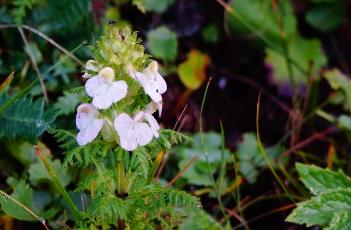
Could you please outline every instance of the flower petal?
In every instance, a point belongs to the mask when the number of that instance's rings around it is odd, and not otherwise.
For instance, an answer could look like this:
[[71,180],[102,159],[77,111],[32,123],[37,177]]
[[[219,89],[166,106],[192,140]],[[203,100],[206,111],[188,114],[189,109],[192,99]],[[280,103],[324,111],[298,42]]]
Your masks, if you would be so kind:
[[120,138],[120,143],[121,147],[128,151],[132,151],[136,149],[138,146],[142,146],[147,144],[152,140],[153,134],[152,130],[151,129],[147,124],[138,122],[133,120],[130,116],[124,113],[123,113],[116,117],[116,118],[114,122],[114,125],[117,132]]
[[145,93],[150,96],[150,97],[153,101],[157,103],[162,101],[162,98],[158,91],[154,82],[149,76],[145,74],[140,72],[136,72],[135,74],[137,79],[144,89]]
[[144,116],[146,120],[149,124],[153,133],[153,137],[154,135],[157,139],[159,136],[158,131],[160,128],[160,127],[157,121],[152,115],[145,113]]
[[134,136],[130,137],[133,138],[135,138],[138,144],[138,145],[143,146],[147,144],[152,140],[153,136],[153,132],[152,130],[147,124],[143,123],[138,123],[138,124],[135,130]]
[[103,125],[103,119],[94,119],[91,123],[78,133],[77,138],[76,136],[77,142],[80,146],[85,145],[90,142],[94,140],[97,136],[101,129]]
[[94,97],[96,93],[97,93],[101,86],[101,85],[106,84],[106,81],[101,77],[97,75],[97,76],[92,77],[86,82],[85,87],[87,93],[90,97]]
[[109,90],[108,95],[111,96],[113,102],[115,102],[115,103],[119,101],[125,97],[127,93],[128,86],[126,82],[124,81],[115,81],[117,82],[113,82],[112,85]]
[[96,118],[97,114],[97,110],[96,109],[93,105],[85,103],[80,105],[79,105],[77,109],[76,120],[76,125],[79,130],[81,130],[85,128],[90,122],[92,118]]

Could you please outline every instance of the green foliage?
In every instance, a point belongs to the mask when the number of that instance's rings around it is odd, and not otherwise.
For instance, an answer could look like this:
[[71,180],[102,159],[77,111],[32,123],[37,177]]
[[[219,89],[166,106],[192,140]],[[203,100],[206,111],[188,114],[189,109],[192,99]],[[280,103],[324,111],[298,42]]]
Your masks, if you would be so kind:
[[168,7],[172,5],[175,1],[176,0],[132,0],[133,4],[137,6],[142,12],[148,11],[149,12],[156,12],[161,13],[167,10]]
[[29,212],[22,206],[24,206],[28,209],[32,207],[32,205],[33,189],[22,180],[18,182],[17,182],[11,195],[13,199],[7,198],[4,194],[0,194],[0,199],[1,209],[7,214],[15,218],[20,220],[31,221],[36,221],[37,219]]
[[76,108],[84,96],[82,94],[72,93],[67,91],[63,91],[63,96],[60,96],[57,100],[57,102],[55,102],[54,107],[58,109],[58,115],[68,115],[73,113],[76,109]]
[[296,168],[300,177],[300,179],[313,195],[319,195],[330,192],[340,189],[344,189],[351,188],[351,182],[350,178],[345,175],[342,171],[334,172],[328,169],[323,169],[319,167],[312,165],[309,166],[297,163]]
[[[309,40],[298,37],[295,37],[289,41],[287,49],[289,54],[289,57],[297,63],[302,69],[297,68],[296,66],[292,66],[292,76],[294,80],[297,84],[303,85],[307,84],[308,79],[306,75],[306,71],[309,71],[310,76],[316,76],[320,68],[325,65],[327,61],[325,56],[322,50],[321,43],[317,40]],[[265,61],[273,67],[273,71],[274,81],[278,84],[289,83],[289,73],[285,58],[280,54],[273,50],[274,49],[267,48]]]
[[[36,138],[42,134],[49,126],[55,119],[57,115],[57,111],[55,110],[44,111],[44,102],[43,98],[35,100],[31,98],[27,97],[23,97],[14,103],[3,112],[0,116],[0,137],[4,137],[11,138],[21,137],[29,141],[34,144],[36,142]],[[0,107],[3,106],[9,98],[5,92],[0,97]]]
[[[267,166],[267,163],[264,158],[259,147],[255,133],[245,133],[242,142],[238,145],[237,156],[239,165],[239,169],[242,174],[249,183],[254,183],[256,181],[261,169]],[[273,160],[283,152],[283,148],[280,146],[268,148],[267,153],[270,159]]]
[[36,0],[13,0],[12,2],[15,7],[15,8],[13,11],[13,13],[15,17],[15,22],[18,24],[22,24],[23,19],[26,15],[26,11],[27,9],[31,9],[36,2]]
[[311,191],[314,196],[309,200],[304,202],[298,203],[298,205],[287,218],[287,221],[300,224],[306,224],[308,227],[316,225],[320,225],[325,229],[347,229],[343,223],[349,223],[351,220],[350,216],[351,208],[351,179],[342,172],[333,172],[327,169],[322,169],[312,165],[306,165],[297,163],[296,167],[298,172],[304,185]]
[[[34,185],[38,185],[44,182],[51,181],[51,177],[48,172],[44,166],[41,162],[37,162],[35,163],[30,165],[28,172],[29,174],[29,178],[30,182]],[[68,168],[64,167],[58,159],[51,161],[51,164],[56,173],[57,173],[58,179],[60,182],[64,187],[68,185],[70,183],[71,179],[70,175],[68,171]]]
[[318,30],[322,32],[328,32],[334,30],[340,26],[345,18],[346,14],[345,6],[343,2],[344,1],[334,0],[332,1],[314,1],[316,4],[312,6],[310,10],[308,10],[305,17],[307,22],[313,27]]
[[[187,145],[179,146],[175,151],[180,159],[178,166],[181,170],[188,163],[190,159],[195,158],[197,160],[184,172],[183,178],[187,179],[188,183],[198,185],[211,185],[212,183],[208,173],[212,174],[216,171],[223,161],[230,162],[232,159],[230,151],[226,149],[222,152],[222,139],[220,134],[213,132],[203,133],[204,144],[202,144],[201,139],[201,134],[199,133],[193,135],[194,142],[191,146]],[[204,151],[208,152],[208,160],[212,171],[210,172],[207,163]],[[223,153],[223,159],[221,158]]]
[[41,31],[48,33],[57,32],[61,33],[65,31],[74,32],[70,35],[76,34],[83,31],[90,31],[93,29],[92,26],[93,20],[91,14],[91,0],[74,0],[76,1],[66,0],[59,1],[53,0],[46,0],[39,8],[34,11],[33,16],[36,21],[40,26]]
[[214,219],[203,210],[199,208],[195,208],[191,207],[190,208],[186,208],[184,209],[186,217],[182,222],[179,227],[180,230],[219,230],[223,229],[221,225],[214,220]]
[[351,83],[347,76],[346,76],[337,69],[333,69],[325,72],[324,75],[332,89],[336,91],[336,93],[332,99],[332,102],[343,105],[346,110],[350,111],[351,109]]
[[[280,46],[281,42],[281,28],[285,29],[285,36],[289,38],[293,36],[297,33],[295,16],[294,16],[292,7],[288,1],[282,2],[281,6],[282,8],[284,20],[280,21],[276,20],[279,16],[279,8],[272,6],[272,1],[250,0],[233,0],[228,3],[235,11],[235,12],[241,20],[229,13],[226,13],[226,22],[231,30],[246,35],[250,34],[253,32],[248,30],[247,26],[248,25],[253,29],[258,33],[262,35],[267,38],[270,42],[276,45]],[[242,25],[244,20],[247,24],[247,25]],[[280,23],[284,23],[281,26]]]
[[178,43],[176,34],[167,27],[165,26],[160,26],[155,29],[148,32],[147,37],[147,46],[149,49],[152,55],[158,58],[162,59],[166,61],[172,61],[177,57],[178,51]]
[[220,37],[220,33],[216,25],[214,24],[209,24],[204,28],[202,32],[202,36],[205,41],[209,43],[217,43],[219,41]]

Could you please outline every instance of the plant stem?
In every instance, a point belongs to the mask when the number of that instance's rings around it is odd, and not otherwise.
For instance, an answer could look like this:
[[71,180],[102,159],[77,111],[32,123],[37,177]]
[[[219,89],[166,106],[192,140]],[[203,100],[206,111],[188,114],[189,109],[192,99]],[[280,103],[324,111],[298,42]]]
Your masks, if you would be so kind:
[[59,180],[59,179],[54,169],[49,161],[41,154],[40,149],[36,146],[34,146],[35,150],[35,152],[40,159],[44,166],[48,172],[51,178],[51,180],[54,185],[58,191],[63,197],[64,199],[67,203],[72,213],[72,214],[76,220],[80,220],[81,219],[81,215],[78,209],[71,198],[66,190]]
[[117,173],[117,192],[118,196],[124,197],[123,196],[125,195],[126,191],[125,171],[125,168],[124,163],[122,159],[118,159],[119,157],[117,159],[117,169],[116,167]]

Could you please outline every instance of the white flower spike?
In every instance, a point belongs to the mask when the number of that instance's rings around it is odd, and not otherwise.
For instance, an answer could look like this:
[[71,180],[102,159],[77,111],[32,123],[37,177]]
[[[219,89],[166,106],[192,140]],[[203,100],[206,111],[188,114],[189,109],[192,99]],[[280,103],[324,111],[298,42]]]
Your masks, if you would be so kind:
[[93,105],[84,103],[78,106],[77,110],[76,119],[76,125],[79,130],[79,132],[76,137],[77,141],[77,142],[80,146],[85,145],[95,139],[100,131],[103,125],[103,119],[99,119],[98,116],[98,111]]
[[162,102],[162,97],[161,95],[167,91],[167,85],[165,81],[158,71],[158,64],[156,61],[152,61],[147,68],[144,69],[143,72],[135,72],[135,75],[133,76],[141,85],[144,89],[145,93],[150,96],[150,97],[155,103],[159,103]]
[[109,108],[112,104],[117,102],[126,96],[128,87],[126,82],[122,80],[118,81],[113,81],[115,77],[115,74],[113,69],[109,67],[105,67],[99,72],[97,76],[91,77],[86,83],[85,88],[88,95],[93,98],[92,104],[96,107],[100,109],[105,109]]
[[[159,136],[158,131],[160,127],[157,122],[153,116],[142,111],[141,111],[132,119],[128,114],[124,113],[121,114],[116,117],[114,123],[115,128],[120,138],[120,143],[121,147],[128,151],[133,151],[139,146],[143,146],[147,144],[152,140],[153,136],[157,137]],[[145,119],[147,123],[144,122]]]
[[85,65],[85,71],[82,77],[85,78],[90,78],[91,76],[92,75],[87,72],[87,71],[98,72],[101,67],[100,66],[96,61],[92,60],[88,60]]

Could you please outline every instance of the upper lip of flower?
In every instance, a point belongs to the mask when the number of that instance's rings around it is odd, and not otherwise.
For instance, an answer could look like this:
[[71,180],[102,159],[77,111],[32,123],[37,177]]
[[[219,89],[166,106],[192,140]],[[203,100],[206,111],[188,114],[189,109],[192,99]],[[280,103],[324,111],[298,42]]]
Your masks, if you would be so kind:
[[134,71],[134,77],[132,74],[132,77],[136,79],[141,85],[144,89],[146,94],[148,94],[153,101],[157,103],[161,102],[162,98],[161,94],[165,93],[167,89],[167,85],[165,81],[162,76],[158,73],[158,65],[156,61],[152,61],[147,68],[145,68],[142,72],[138,72]]
[[98,75],[91,78],[87,81],[85,86],[87,94],[91,97],[93,97],[93,105],[100,109],[105,109],[109,108],[112,104],[117,102],[126,96],[128,87],[126,82],[122,80],[117,81],[113,81],[115,76],[113,69],[109,67],[104,67],[98,74]]

